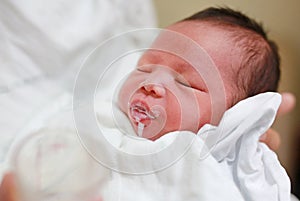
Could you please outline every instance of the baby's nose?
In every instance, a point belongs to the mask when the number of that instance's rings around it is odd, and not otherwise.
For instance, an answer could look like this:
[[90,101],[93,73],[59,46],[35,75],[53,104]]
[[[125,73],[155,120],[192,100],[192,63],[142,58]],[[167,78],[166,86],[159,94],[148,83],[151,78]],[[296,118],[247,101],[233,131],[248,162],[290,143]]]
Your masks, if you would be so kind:
[[164,86],[162,84],[156,83],[144,83],[142,87],[147,93],[156,97],[162,97],[164,96],[166,92]]

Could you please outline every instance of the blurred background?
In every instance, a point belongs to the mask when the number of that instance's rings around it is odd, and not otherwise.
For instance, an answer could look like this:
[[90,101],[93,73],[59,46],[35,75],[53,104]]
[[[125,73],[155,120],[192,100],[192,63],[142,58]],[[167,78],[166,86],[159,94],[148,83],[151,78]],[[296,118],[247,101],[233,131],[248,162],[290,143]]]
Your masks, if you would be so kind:
[[[279,47],[281,58],[281,67],[282,75],[280,85],[280,92],[288,91],[294,93],[299,103],[300,99],[300,92],[298,80],[300,73],[300,0],[267,0],[263,1],[259,0],[212,0],[208,1],[194,0],[188,0],[184,1],[178,0],[154,0],[154,5],[156,9],[159,26],[162,28],[181,19],[189,16],[205,8],[212,6],[227,6],[239,10],[258,21],[263,23],[264,27],[268,32],[270,38],[276,41]],[[292,187],[295,194],[300,197],[300,150],[299,146],[300,142],[300,106],[296,103],[296,108],[290,113],[277,119],[274,126],[281,134],[282,144],[280,148],[277,152],[280,160],[282,164],[286,169],[292,180]]]

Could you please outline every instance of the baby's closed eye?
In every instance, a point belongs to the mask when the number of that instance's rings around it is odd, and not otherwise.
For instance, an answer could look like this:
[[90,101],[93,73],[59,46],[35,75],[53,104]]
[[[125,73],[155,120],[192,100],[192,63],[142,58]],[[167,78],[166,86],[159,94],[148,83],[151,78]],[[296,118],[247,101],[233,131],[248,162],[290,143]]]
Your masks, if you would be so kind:
[[176,76],[175,81],[180,84],[186,87],[191,87],[190,83],[181,75],[177,75],[179,76]]
[[152,72],[152,70],[150,66],[144,65],[140,65],[142,66],[137,66],[136,70],[140,72],[148,73]]
[[192,81],[190,82],[183,77],[182,75],[178,75],[175,79],[176,83],[177,83],[185,87],[193,89],[199,91],[203,92],[207,92],[206,87],[202,86],[200,85],[202,84],[197,83],[193,83]]

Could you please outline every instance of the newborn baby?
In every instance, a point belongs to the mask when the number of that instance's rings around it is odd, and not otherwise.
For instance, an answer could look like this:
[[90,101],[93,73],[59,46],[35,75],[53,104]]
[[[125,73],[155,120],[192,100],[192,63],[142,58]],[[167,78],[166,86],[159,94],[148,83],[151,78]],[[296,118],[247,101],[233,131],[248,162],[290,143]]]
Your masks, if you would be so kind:
[[[275,43],[269,40],[262,27],[253,20],[238,12],[224,8],[209,8],[166,28],[170,31],[190,39],[201,48],[197,52],[193,46],[185,43],[168,33],[161,33],[154,42],[150,49],[145,52],[139,60],[136,68],[128,77],[120,89],[118,100],[118,106],[128,118],[137,135],[152,140],[157,140],[165,135],[175,131],[187,131],[197,134],[204,142],[210,153],[224,168],[224,176],[229,169],[232,178],[245,200],[288,200],[290,191],[289,179],[273,153],[264,145],[259,144],[259,138],[271,125],[280,100],[276,94],[256,95],[265,92],[273,92],[277,90],[280,75],[279,62],[279,57]],[[240,197],[230,198],[228,197],[223,200],[243,199]],[[197,179],[196,173],[190,177]],[[206,124],[219,126],[213,128]],[[242,99],[247,99],[238,104]]]
[[[196,133],[205,124],[209,123],[217,125],[221,117],[226,110],[241,100],[266,91],[276,91],[280,75],[278,53],[275,44],[269,40],[261,27],[255,22],[242,14],[229,9],[207,9],[166,28],[187,37],[203,48],[203,52],[195,52],[191,46],[174,39],[168,38],[168,34],[161,34],[152,46],[153,50],[149,50],[144,53],[139,61],[136,69],[130,75],[122,87],[119,95],[118,104],[122,111],[128,116],[135,131],[144,137],[153,140],[157,139],[166,133],[177,130],[187,130]],[[166,42],[172,43],[186,55],[194,55],[192,59],[200,58],[195,65],[177,55],[169,52],[156,50]],[[206,53],[211,57],[203,59],[202,54]],[[210,58],[214,64],[207,64]],[[217,108],[214,104],[222,105]],[[210,85],[220,85],[215,87]]]

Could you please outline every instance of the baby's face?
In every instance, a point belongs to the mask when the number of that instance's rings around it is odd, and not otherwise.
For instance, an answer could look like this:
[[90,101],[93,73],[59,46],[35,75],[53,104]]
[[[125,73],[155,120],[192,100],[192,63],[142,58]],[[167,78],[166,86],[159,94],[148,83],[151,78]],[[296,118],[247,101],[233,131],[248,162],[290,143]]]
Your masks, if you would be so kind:
[[136,69],[131,73],[123,85],[119,95],[119,105],[122,111],[126,113],[138,134],[138,125],[140,121],[144,126],[142,136],[149,139],[156,139],[165,133],[177,130],[188,130],[196,132],[201,125],[209,122],[210,116],[210,97],[206,87],[200,76],[186,63],[182,61],[177,57],[170,54],[157,51],[148,51],[140,59]]
[[[128,117],[137,134],[143,137],[154,140],[169,132],[177,130],[188,130],[196,133],[200,127],[207,123],[211,123],[212,112],[211,94],[202,75],[193,66],[174,54],[156,50],[148,50],[141,57],[135,70],[129,76],[121,88],[118,98],[118,104],[120,108]],[[186,22],[183,22],[170,26],[169,29],[183,34],[194,40],[203,47],[208,54],[210,54],[212,46],[209,41],[205,41],[212,30],[208,31],[206,29],[200,28],[197,33],[191,33],[188,29],[195,29],[194,26]],[[198,34],[205,29],[204,41],[199,39],[200,35]],[[228,88],[225,81],[225,88]],[[183,47],[188,52],[187,47]],[[211,54],[215,56],[216,52]],[[226,110],[218,112],[223,113]]]

